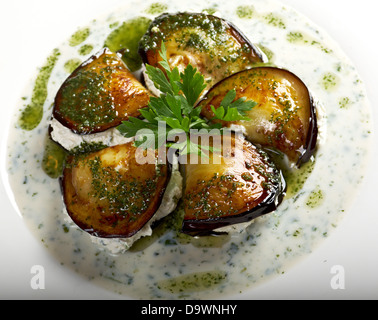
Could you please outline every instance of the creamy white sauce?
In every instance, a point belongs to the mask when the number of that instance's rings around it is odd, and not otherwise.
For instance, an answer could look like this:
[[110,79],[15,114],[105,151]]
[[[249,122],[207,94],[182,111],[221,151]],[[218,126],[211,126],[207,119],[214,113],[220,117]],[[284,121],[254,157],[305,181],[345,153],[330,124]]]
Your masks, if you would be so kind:
[[[166,0],[169,12],[184,11],[198,12],[208,8],[215,8],[224,18],[233,22],[253,42],[268,50],[274,64],[288,69],[300,77],[324,106],[324,113],[319,113],[322,126],[321,145],[316,154],[312,172],[296,196],[286,198],[276,212],[257,219],[242,232],[223,237],[199,239],[191,238],[177,232],[174,225],[169,225],[166,231],[159,229],[133,249],[118,255],[91,241],[87,234],[67,222],[58,181],[47,176],[40,167],[44,149],[43,143],[51,114],[51,103],[60,85],[68,75],[64,70],[64,63],[71,58],[80,58],[76,48],[71,47],[65,42],[58,48],[61,54],[50,79],[43,122],[33,131],[24,131],[12,125],[8,146],[8,164],[9,178],[19,209],[30,229],[51,253],[64,265],[71,268],[91,281],[116,293],[139,299],[203,298],[222,297],[251,289],[255,285],[287,271],[293,263],[311,253],[321,241],[325,241],[347,211],[364,174],[365,163],[371,143],[370,133],[372,129],[370,109],[363,83],[353,65],[332,39],[310,21],[290,8],[272,0],[249,0],[247,6],[253,7],[252,18],[242,17],[237,14],[239,8],[233,3],[222,0],[205,2],[193,0],[190,6],[183,7],[178,1]],[[91,34],[84,43],[93,45],[93,54],[101,48],[106,37],[111,31],[110,25],[142,15],[153,19],[155,15],[145,12],[154,1],[139,2],[134,0],[110,15],[97,19],[90,24]],[[210,285],[191,285],[190,280],[207,273]],[[32,83],[25,90],[25,96],[30,96]],[[14,118],[15,124],[19,116],[18,110]],[[306,43],[304,38],[313,40]]]

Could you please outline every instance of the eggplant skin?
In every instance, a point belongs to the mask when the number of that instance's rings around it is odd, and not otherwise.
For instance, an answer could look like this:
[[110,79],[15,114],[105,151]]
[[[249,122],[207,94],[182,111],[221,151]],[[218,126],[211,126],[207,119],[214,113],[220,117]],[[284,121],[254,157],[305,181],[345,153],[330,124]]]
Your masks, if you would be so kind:
[[[208,164],[186,164],[185,169],[185,190],[183,200],[185,213],[181,231],[192,236],[200,236],[218,234],[217,229],[241,223],[249,222],[262,215],[275,211],[284,197],[286,184],[281,172],[269,158],[268,154],[240,136],[222,136],[222,155],[209,154],[210,160]],[[235,150],[240,150],[237,154]]]
[[104,48],[84,62],[64,81],[57,93],[54,101],[53,112],[53,117],[77,134],[90,134],[104,131],[118,125],[123,121],[127,120],[130,116],[136,117],[140,115],[139,110],[149,104],[150,94],[134,76],[116,53],[111,52],[108,48]]
[[139,52],[144,63],[161,68],[159,64],[161,60],[159,53],[162,41],[164,42],[167,50],[167,57],[171,68],[178,67],[179,71],[183,72],[186,66],[190,64],[198,70],[204,76],[209,88],[222,79],[232,74],[250,67],[258,63],[264,62],[265,56],[237,27],[230,22],[214,16],[201,13],[195,13],[179,12],[174,14],[166,13],[159,16],[151,23],[149,28],[146,33],[142,38],[139,45]]
[[128,238],[134,235],[153,217],[160,205],[171,174],[171,168],[169,164],[156,165],[148,163],[142,164],[136,153],[137,148],[131,143],[106,148],[93,153],[70,156],[65,167],[61,184],[64,202],[68,213],[77,226],[93,236],[104,238]]
[[242,71],[227,78],[215,85],[197,105],[202,111],[202,116],[213,119],[212,105],[217,109],[223,98],[228,91],[234,89],[237,93],[236,99],[243,97],[249,100],[254,100],[258,104],[248,112],[249,121],[223,122],[224,126],[238,125],[244,128],[247,139],[256,144],[279,151],[286,155],[290,161],[299,167],[311,158],[316,149],[318,132],[316,113],[316,106],[313,98],[307,87],[301,79],[291,72],[281,68],[264,66]]

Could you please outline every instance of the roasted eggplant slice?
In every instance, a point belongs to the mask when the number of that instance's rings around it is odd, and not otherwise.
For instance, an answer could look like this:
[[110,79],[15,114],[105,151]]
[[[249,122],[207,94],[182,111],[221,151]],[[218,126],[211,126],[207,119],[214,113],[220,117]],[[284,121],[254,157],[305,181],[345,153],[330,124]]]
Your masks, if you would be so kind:
[[105,48],[97,54],[91,57],[75,70],[65,81],[60,88],[55,98],[53,110],[53,117],[65,126],[71,129],[74,133],[81,134],[89,134],[104,131],[119,124],[130,116],[138,116],[140,108],[147,106],[149,102],[150,95],[147,89],[143,87],[128,69],[118,55]]
[[139,51],[144,62],[155,67],[159,67],[159,62],[161,58],[159,54],[161,42],[164,41],[167,51],[167,57],[171,68],[177,67],[182,72],[189,63],[198,70],[204,76],[209,88],[222,79],[234,73],[245,69],[257,63],[264,62],[264,56],[259,49],[248,40],[234,25],[229,22],[217,17],[200,13],[191,13],[181,12],[176,14],[162,14],[154,20],[140,42]]
[[[74,222],[83,230],[94,236],[105,238],[128,238],[133,236],[146,225],[155,214],[161,203],[171,172],[170,166],[165,164],[157,165],[151,161],[146,162],[142,157],[146,156],[147,149],[142,153],[136,152],[137,148],[131,143],[106,148],[100,151],[88,154],[69,157],[64,171],[62,186],[64,201],[68,213]],[[157,152],[151,156],[157,159]]]
[[275,210],[283,198],[285,186],[281,173],[270,160],[267,154],[259,149],[240,136],[223,135],[221,152],[215,151],[209,154],[208,164],[200,163],[196,164],[190,163],[185,165],[184,183],[185,187],[183,199],[185,214],[182,231],[187,234],[194,236],[222,233],[229,227],[236,224],[247,223],[260,216]]
[[252,110],[247,112],[250,121],[227,122],[223,123],[224,126],[239,125],[244,128],[248,140],[265,147],[273,148],[287,155],[289,160],[299,166],[310,159],[314,152],[316,147],[318,133],[315,102],[306,85],[294,74],[286,70],[273,67],[257,67],[248,70],[242,71],[227,78],[220,82],[212,88],[198,105],[202,110],[202,115],[209,119],[213,118],[212,105],[217,109],[228,91],[235,89],[237,94],[236,99],[244,97],[248,100],[253,100],[258,103]]

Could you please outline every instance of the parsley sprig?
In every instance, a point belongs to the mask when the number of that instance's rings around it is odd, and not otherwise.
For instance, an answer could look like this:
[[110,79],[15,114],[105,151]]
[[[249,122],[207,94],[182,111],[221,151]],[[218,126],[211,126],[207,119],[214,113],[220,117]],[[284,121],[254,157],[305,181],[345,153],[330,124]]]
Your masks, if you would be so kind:
[[[145,139],[134,141],[137,147],[143,145],[147,147],[153,146],[157,148],[163,145],[178,148],[182,155],[191,153],[202,154],[204,149],[209,149],[209,147],[201,146],[195,143],[191,142],[189,135],[194,129],[204,133],[204,130],[222,129],[221,123],[217,123],[200,117],[201,109],[195,106],[206,86],[204,76],[189,64],[181,74],[177,67],[171,69],[168,62],[166,48],[163,41],[159,54],[162,59],[159,63],[165,71],[147,64],[146,67],[146,72],[148,76],[153,82],[155,86],[161,93],[159,97],[151,97],[149,104],[146,108],[140,109],[141,116],[145,119],[133,117],[129,117],[128,121],[124,121],[118,127],[119,132],[126,137],[131,138],[141,134]],[[248,100],[244,97],[234,101],[236,97],[236,90],[231,90],[226,95],[222,101],[220,107],[216,109],[211,105],[214,116],[212,120],[230,121],[247,120],[246,112],[252,109],[256,104],[256,102]],[[169,141],[171,137],[183,132],[187,138],[185,142],[179,143],[173,143]],[[158,127],[165,124],[164,136],[162,138]],[[150,144],[145,142],[150,140]]]

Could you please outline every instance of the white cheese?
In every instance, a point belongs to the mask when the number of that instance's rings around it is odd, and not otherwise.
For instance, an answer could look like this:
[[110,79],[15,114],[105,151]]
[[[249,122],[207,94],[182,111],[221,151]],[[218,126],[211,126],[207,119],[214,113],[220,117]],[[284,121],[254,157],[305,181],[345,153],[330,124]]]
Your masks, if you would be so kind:
[[133,141],[133,138],[126,138],[119,132],[117,128],[112,128],[102,132],[92,134],[84,135],[80,135],[73,132],[68,128],[63,125],[56,119],[52,118],[50,121],[51,134],[51,138],[60,145],[67,150],[70,151],[84,143],[101,143],[107,146],[113,146],[126,143]]
[[143,65],[141,69],[142,74],[144,79],[146,88],[154,95],[157,97],[158,97],[161,95],[161,91],[157,88],[156,87],[153,82],[148,76],[147,74],[145,65]]

